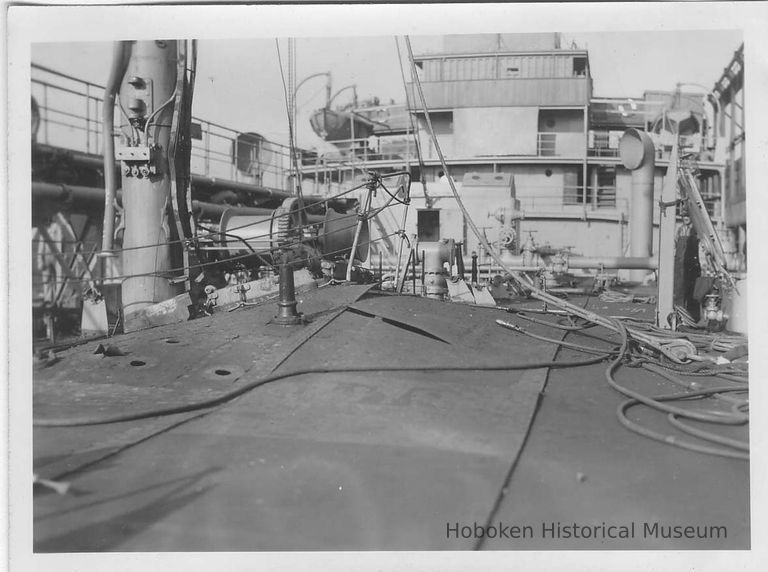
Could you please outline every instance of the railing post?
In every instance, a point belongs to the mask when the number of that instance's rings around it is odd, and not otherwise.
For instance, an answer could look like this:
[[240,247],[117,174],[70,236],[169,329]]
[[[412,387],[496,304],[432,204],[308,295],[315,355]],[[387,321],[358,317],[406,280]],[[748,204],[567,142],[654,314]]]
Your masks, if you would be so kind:
[[[96,118],[101,117],[101,110],[99,104],[99,100],[96,98],[94,98],[94,114]],[[96,128],[95,130],[95,147],[98,153],[101,151],[101,148],[99,140],[100,129]],[[114,131],[114,126],[113,129]]]
[[86,147],[86,152],[90,154],[90,84],[86,84]]
[[237,151],[237,143],[236,138],[231,139],[232,143],[233,155],[232,159],[230,161],[230,176],[232,181],[237,181],[237,167],[236,163]]
[[205,146],[204,151],[204,173],[206,177],[209,176],[210,172],[209,161],[210,163],[210,123],[206,123],[207,127],[206,127],[204,143]]
[[[49,132],[48,125],[49,121],[48,108],[48,89],[47,85],[43,84],[43,108],[45,113],[44,124],[44,133],[45,143],[49,145]],[[41,116],[42,119],[42,113]]]

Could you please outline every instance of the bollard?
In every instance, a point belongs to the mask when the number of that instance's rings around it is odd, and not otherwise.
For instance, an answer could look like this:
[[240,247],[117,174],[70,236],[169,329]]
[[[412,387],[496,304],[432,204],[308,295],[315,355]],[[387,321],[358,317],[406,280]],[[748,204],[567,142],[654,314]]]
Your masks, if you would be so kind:
[[284,258],[280,265],[279,278],[279,291],[278,312],[273,321],[274,323],[287,326],[303,324],[303,315],[296,310],[297,302],[295,298],[295,287],[293,270],[285,258]]

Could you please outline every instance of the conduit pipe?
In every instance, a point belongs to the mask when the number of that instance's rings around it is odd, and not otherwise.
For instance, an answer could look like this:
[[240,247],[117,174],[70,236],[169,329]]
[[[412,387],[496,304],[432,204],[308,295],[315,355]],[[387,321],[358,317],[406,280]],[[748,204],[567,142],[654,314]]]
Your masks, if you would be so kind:
[[118,186],[118,175],[116,166],[114,138],[113,133],[115,100],[129,63],[131,42],[127,41],[120,41],[114,43],[112,60],[109,77],[105,90],[104,101],[102,107],[102,128],[104,140],[104,147],[103,162],[105,189],[104,200],[104,213],[102,243],[102,253],[109,253],[113,247],[115,212],[114,203]]
[[[204,189],[208,190],[244,192],[254,197],[260,201],[282,201],[287,198],[295,197],[292,193],[258,185],[195,174],[191,174],[191,181],[194,193]],[[67,150],[63,154],[66,159],[77,165],[98,168],[103,168],[106,173],[108,167],[104,164],[103,158],[98,156],[81,152]],[[350,199],[342,198],[329,200],[321,195],[306,195],[304,200],[307,207],[326,202],[330,206],[341,211],[347,210]],[[35,153],[45,157],[56,157],[62,150],[48,145],[40,144],[35,148]],[[115,170],[119,166],[115,164]]]
[[[619,142],[619,153],[623,165],[632,172],[632,187],[630,205],[630,257],[635,258],[647,258],[651,256],[653,244],[652,234],[653,228],[653,192],[655,168],[655,147],[647,133],[632,128],[626,131]],[[645,274],[640,268],[630,272],[630,280],[634,282],[641,282]]]
[[[597,269],[601,268],[612,269],[631,269],[654,270],[658,268],[658,260],[652,257],[588,257],[572,256],[567,258],[567,268],[572,269]],[[543,263],[539,265],[526,265],[524,261],[524,257],[519,255],[505,255],[502,259],[505,264],[505,269],[511,269],[521,271],[535,271],[544,269],[552,265]],[[467,265],[466,259],[464,264]]]
[[658,262],[655,258],[649,257],[570,257],[568,260],[568,267],[576,269],[593,269],[601,267],[611,269],[626,269],[641,270],[641,280],[644,273],[642,270],[655,270],[658,266]]
[[[31,190],[32,188],[33,207],[41,207],[40,203],[49,202],[59,203],[61,205],[67,204],[71,208],[92,208],[104,202],[105,193],[103,189],[96,187],[91,187],[34,181],[33,180]],[[119,191],[114,196],[119,202],[120,195]]]

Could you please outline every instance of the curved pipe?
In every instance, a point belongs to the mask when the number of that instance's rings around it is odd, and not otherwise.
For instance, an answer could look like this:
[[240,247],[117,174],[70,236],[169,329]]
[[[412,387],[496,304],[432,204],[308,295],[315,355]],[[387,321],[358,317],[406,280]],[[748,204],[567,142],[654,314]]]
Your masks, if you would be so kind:
[[353,90],[353,104],[356,108],[357,104],[357,97],[356,84],[351,84],[340,89],[327,100],[326,109],[330,109],[330,104],[334,101],[336,97],[346,90],[351,89]]
[[126,41],[115,42],[109,78],[107,82],[102,110],[102,128],[104,136],[104,147],[103,162],[105,186],[103,231],[102,240],[102,252],[112,251],[113,243],[115,212],[114,205],[118,184],[118,175],[115,162],[115,150],[113,132],[115,99],[128,66],[130,55],[130,42]]
[[[632,172],[632,188],[630,206],[630,256],[634,258],[639,257],[650,257],[652,253],[653,207],[653,193],[655,166],[655,146],[647,133],[633,128],[626,131],[619,142],[619,153],[623,165]],[[640,270],[630,273],[630,280],[635,281],[641,281],[644,273]]]

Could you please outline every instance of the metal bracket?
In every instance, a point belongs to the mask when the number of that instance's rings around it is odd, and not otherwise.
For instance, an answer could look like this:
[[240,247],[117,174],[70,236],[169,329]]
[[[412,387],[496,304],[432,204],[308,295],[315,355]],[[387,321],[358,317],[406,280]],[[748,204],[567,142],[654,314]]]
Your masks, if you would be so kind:
[[157,168],[156,161],[160,147],[155,145],[151,146],[131,147],[124,147],[116,150],[116,159],[122,162],[123,174],[127,177],[131,177],[142,178],[157,174]]

